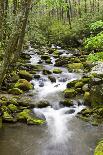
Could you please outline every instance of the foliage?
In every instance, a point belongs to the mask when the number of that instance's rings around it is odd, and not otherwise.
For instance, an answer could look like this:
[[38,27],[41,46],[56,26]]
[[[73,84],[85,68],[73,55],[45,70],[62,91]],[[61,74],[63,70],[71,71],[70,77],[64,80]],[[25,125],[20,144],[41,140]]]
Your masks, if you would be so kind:
[[99,61],[103,61],[103,52],[99,52],[94,54],[89,54],[87,60],[93,62]]
[[98,29],[102,29],[103,31],[103,21],[101,20],[95,22],[91,24],[90,25],[90,30],[93,30],[94,31]]
[[103,49],[103,32],[101,32],[95,36],[90,36],[90,38],[87,38],[85,41],[85,48],[88,49],[92,50],[93,49]]

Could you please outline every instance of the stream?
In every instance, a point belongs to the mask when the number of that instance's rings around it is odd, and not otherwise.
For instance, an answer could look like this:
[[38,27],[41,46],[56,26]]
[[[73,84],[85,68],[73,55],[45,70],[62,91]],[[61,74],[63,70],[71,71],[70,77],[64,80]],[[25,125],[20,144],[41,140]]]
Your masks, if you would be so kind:
[[[25,124],[17,123],[19,124],[6,124],[5,123],[4,128],[0,129],[0,155],[93,155],[93,152],[96,145],[98,141],[102,136],[103,138],[103,126],[94,127],[87,122],[85,122],[75,117],[77,113],[81,111],[84,107],[82,104],[82,100],[80,99],[79,99],[81,103],[79,106],[75,98],[73,101],[75,106],[71,107],[64,107],[60,105],[60,101],[63,100],[63,90],[66,88],[67,82],[82,78],[82,74],[74,73],[69,73],[67,69],[63,67],[56,67],[61,69],[63,73],[59,74],[52,74],[56,79],[56,83],[53,83],[49,80],[47,75],[43,75],[41,71],[37,73],[42,77],[38,80],[39,79],[34,79],[31,81],[34,85],[35,89],[30,92],[35,95],[32,96],[32,102],[45,100],[50,102],[50,106],[44,108],[34,108],[33,110],[34,112],[44,114],[42,115],[46,117],[47,125],[39,126],[28,126]],[[33,50],[29,51],[30,55],[31,53],[31,58],[30,60],[31,64],[37,64],[40,59],[40,57],[37,53],[37,52]],[[50,70],[54,70],[55,58],[51,55],[52,64],[48,64],[44,62],[42,64],[44,68],[45,69]],[[65,50],[61,56],[71,56],[71,54],[66,51]],[[40,80],[43,84],[42,88],[41,86],[40,88]],[[58,50],[62,51],[61,49]]]

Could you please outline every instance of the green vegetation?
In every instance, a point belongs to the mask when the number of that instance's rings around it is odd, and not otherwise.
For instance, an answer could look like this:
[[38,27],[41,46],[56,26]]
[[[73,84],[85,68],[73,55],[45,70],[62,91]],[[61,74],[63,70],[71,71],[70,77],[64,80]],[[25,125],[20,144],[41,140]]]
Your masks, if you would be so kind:
[[98,52],[94,54],[89,54],[87,60],[93,62],[99,61],[103,61],[103,52]]

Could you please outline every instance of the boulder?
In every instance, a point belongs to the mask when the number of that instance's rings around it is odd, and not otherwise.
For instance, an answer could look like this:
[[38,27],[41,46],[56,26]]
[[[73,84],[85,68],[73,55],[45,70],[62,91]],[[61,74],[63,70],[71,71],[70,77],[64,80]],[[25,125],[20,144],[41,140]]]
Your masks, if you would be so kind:
[[22,89],[20,90],[26,91],[31,90],[33,87],[31,83],[24,79],[22,79],[18,80],[18,81],[15,85],[14,87],[17,88]]
[[59,104],[67,107],[73,106],[73,101],[69,99],[65,99],[67,100],[61,101],[60,100]]
[[52,76],[48,76],[48,77],[52,83],[56,83],[56,78]]
[[25,79],[28,81],[32,80],[32,74],[31,74],[25,70],[20,70],[18,74],[20,77],[20,78]]
[[94,155],[103,155],[103,140],[101,141],[100,141],[95,149]]
[[21,89],[17,88],[11,88],[13,89],[9,89],[8,93],[9,91],[10,94],[17,95],[23,94],[23,91]]
[[53,73],[58,74],[62,73],[62,70],[58,68],[55,68],[53,71]]
[[76,93],[75,89],[71,88],[68,88],[64,90],[64,97],[67,98],[71,98],[76,96],[77,92]]

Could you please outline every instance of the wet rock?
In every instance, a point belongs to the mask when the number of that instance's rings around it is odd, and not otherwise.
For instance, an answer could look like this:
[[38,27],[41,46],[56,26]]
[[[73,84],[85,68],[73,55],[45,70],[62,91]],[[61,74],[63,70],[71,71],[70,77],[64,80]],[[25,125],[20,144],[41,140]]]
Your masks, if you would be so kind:
[[49,70],[44,69],[43,72],[44,75],[52,74],[53,73]]
[[75,110],[73,109],[71,109],[67,111],[66,110],[65,114],[71,114],[75,113]]
[[52,83],[56,83],[56,78],[52,76],[48,76],[48,77]]
[[21,70],[20,72],[19,70],[18,76],[19,74],[20,78],[25,79],[28,81],[32,80],[32,74],[31,74],[25,70]]
[[44,82],[41,80],[39,80],[39,87],[44,87]]
[[35,74],[34,76],[33,74],[33,78],[38,79],[40,78],[40,75],[39,74]]
[[73,106],[73,101],[69,99],[65,99],[67,100],[61,101],[60,100],[59,104],[67,107]]
[[50,56],[45,54],[46,55],[41,55],[41,59],[44,60],[50,59]]
[[61,78],[60,77],[59,82],[66,82],[67,80],[67,78]]
[[60,67],[60,66],[64,66],[64,65],[68,64],[68,58],[59,58],[61,59],[57,59],[55,62],[55,66]]
[[35,110],[33,111],[36,117],[43,120],[47,120],[46,119],[45,115],[41,112],[37,110]]
[[38,101],[40,102],[36,103],[36,107],[41,108],[42,108],[46,107],[50,105],[48,101]]

